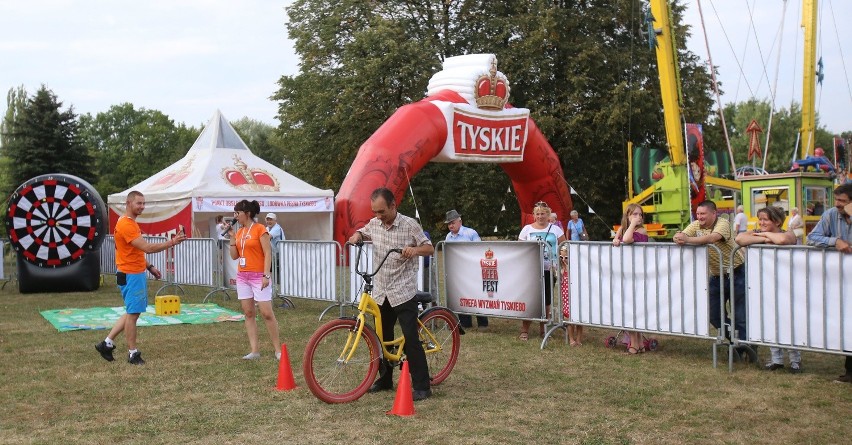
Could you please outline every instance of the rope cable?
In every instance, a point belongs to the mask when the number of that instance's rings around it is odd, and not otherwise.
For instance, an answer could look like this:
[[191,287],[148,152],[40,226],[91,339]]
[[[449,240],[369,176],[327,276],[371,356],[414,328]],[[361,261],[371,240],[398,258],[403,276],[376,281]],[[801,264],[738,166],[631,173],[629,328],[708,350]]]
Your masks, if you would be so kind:
[[710,50],[708,37],[703,15],[703,11],[701,5],[701,0],[697,0],[698,9],[708,57],[708,63],[710,67],[710,71],[719,114],[724,135],[725,142],[728,150],[730,162],[735,176],[736,176],[736,166],[727,127],[724,116],[724,112],[721,101],[721,95],[719,91],[714,67],[712,63],[712,56]]
[[766,165],[769,152],[769,144],[774,114],[775,114],[775,107],[777,92],[777,84],[780,71],[780,66],[783,43],[783,31],[786,14],[787,4],[787,0],[783,0],[783,5],[781,22],[779,26],[777,37],[778,41],[778,47],[775,71],[775,76],[772,87],[770,91],[771,95],[771,99],[768,122],[765,141],[765,146],[762,166],[763,170],[766,170]]
[[849,76],[848,71],[845,64],[845,58],[843,54],[842,47],[840,43],[839,34],[836,23],[835,16],[831,0],[828,1],[829,8],[831,11],[831,16],[837,40],[839,52],[841,57],[840,58],[847,87],[847,92],[849,95],[850,103],[852,103],[852,86],[850,86]]
[[[724,26],[721,18],[718,13],[712,0],[710,0],[710,5],[713,10],[721,29],[729,48],[733,54],[738,68],[740,73],[741,78],[746,85],[752,97],[756,96],[755,95],[752,89],[744,72],[741,61],[737,56],[730,39]],[[705,40],[706,38],[706,28],[705,30]],[[736,103],[736,96],[734,101]],[[699,1],[699,6],[700,4],[700,0]]]

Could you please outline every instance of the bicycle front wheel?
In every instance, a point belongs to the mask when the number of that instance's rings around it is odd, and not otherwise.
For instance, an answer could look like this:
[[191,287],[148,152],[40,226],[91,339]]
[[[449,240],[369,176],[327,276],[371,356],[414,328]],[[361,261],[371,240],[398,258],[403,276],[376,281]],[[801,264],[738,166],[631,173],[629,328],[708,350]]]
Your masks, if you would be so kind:
[[[355,319],[336,319],[326,323],[316,330],[307,343],[303,361],[303,374],[309,388],[316,397],[327,403],[347,403],[358,399],[367,392],[378,371],[381,356],[378,338],[371,326],[365,325],[361,335],[357,333]],[[347,360],[354,346],[354,354]]]
[[427,358],[428,365],[431,376],[431,385],[438,385],[449,376],[458,358],[460,339],[458,322],[454,314],[446,308],[434,308],[421,315],[420,339]]

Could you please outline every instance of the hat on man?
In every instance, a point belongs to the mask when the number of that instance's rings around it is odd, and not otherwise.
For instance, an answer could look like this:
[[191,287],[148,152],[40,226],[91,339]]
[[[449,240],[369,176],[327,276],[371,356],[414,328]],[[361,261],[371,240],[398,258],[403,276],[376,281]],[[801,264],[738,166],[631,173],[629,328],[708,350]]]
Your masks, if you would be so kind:
[[448,224],[456,220],[461,218],[461,215],[454,209],[447,212],[446,213],[445,223]]
[[266,215],[266,219],[270,219],[277,220],[277,215],[274,213],[267,213]]

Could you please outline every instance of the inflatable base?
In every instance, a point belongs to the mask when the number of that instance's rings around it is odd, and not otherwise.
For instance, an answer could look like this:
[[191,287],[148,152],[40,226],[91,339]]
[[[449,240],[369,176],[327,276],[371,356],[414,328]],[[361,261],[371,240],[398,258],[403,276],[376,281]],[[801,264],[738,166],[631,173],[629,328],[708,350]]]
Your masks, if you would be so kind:
[[59,268],[40,267],[24,259],[21,253],[17,255],[18,282],[19,292],[23,294],[33,293],[78,292],[91,292],[100,288],[100,258],[99,251],[88,253],[72,264]]

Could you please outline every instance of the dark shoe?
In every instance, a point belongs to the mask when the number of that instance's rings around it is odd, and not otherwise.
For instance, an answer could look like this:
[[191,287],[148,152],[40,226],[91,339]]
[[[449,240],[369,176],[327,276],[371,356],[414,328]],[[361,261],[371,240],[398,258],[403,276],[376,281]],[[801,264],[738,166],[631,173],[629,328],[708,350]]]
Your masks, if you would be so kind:
[[424,390],[414,390],[412,395],[413,399],[413,401],[417,401],[424,400],[428,398],[432,395],[431,389],[428,389]]
[[764,369],[768,371],[773,371],[784,368],[783,364],[774,363],[770,363],[770,364],[765,365]]
[[758,358],[756,350],[756,347],[752,346],[744,345],[739,346],[735,347],[735,359],[738,358],[740,362],[747,363],[757,363]]
[[113,352],[115,348],[114,344],[112,347],[111,347],[106,344],[105,341],[100,341],[102,342],[95,344],[95,348],[105,360],[110,361],[114,361]]
[[836,383],[852,383],[852,374],[845,374],[838,377],[838,378],[833,381]]
[[137,352],[131,354],[128,360],[129,363],[135,365],[144,365],[145,363],[141,356],[141,352],[137,351]]
[[393,384],[384,382],[377,379],[368,390],[369,393],[374,393],[384,391],[393,390]]
[[801,366],[799,362],[791,362],[790,367],[790,371],[788,371],[792,374],[798,374],[802,372],[802,370]]

